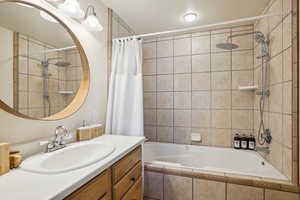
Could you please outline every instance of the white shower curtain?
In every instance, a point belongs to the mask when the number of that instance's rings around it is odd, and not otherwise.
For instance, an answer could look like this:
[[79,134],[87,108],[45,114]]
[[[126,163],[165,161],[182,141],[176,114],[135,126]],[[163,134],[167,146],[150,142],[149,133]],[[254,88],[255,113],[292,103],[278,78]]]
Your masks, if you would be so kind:
[[144,136],[143,103],[143,93],[142,70],[142,41],[134,37],[130,38],[113,40],[112,57],[112,69],[109,87],[109,92],[107,112],[106,123],[106,133],[116,135],[139,136]]

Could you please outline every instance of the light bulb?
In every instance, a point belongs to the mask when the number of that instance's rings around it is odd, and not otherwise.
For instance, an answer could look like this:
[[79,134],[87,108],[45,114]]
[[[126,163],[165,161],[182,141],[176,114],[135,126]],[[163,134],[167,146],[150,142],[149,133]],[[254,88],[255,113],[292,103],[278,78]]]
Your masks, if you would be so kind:
[[103,26],[100,23],[98,19],[95,15],[88,15],[84,21],[83,20],[82,25],[86,27],[88,30],[93,31],[99,32],[103,30]]
[[53,23],[59,23],[56,19],[47,13],[43,11],[40,11],[40,16],[44,19]]
[[184,17],[185,21],[190,22],[192,22],[196,20],[197,18],[197,14],[195,13],[188,13],[184,15]]
[[73,18],[78,19],[82,19],[84,17],[84,13],[81,8],[77,0],[64,0],[66,1],[62,4],[61,4],[58,6],[60,10],[64,12],[66,14]]

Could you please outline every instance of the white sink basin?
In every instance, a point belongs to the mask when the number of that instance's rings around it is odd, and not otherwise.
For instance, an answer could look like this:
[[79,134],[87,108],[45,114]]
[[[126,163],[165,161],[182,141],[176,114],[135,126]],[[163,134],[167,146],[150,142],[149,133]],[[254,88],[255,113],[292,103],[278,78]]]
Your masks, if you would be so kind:
[[49,153],[44,153],[40,154],[30,157],[22,162],[20,168],[27,171],[38,173],[51,174],[67,172],[81,168],[92,164],[103,159],[108,156],[113,152],[115,148],[111,145],[106,144],[98,142],[82,142],[69,145],[65,148]]

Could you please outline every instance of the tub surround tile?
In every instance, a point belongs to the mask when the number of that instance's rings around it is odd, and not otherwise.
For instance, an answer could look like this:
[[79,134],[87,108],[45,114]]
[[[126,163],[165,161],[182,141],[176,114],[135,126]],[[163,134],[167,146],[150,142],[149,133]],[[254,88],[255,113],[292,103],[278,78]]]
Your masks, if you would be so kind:
[[174,97],[173,92],[161,92],[157,93],[156,101],[157,105],[158,110],[159,109],[164,109],[162,108],[168,109],[172,109],[173,107],[173,99]]
[[191,73],[192,69],[191,58],[192,60],[191,56],[182,56],[178,57],[174,57],[174,73]]
[[265,200],[284,200],[282,199],[287,200],[298,200],[299,198],[299,194],[285,192],[273,190],[266,190],[265,193]]
[[166,127],[158,126],[157,129],[157,140],[158,142],[173,143],[174,139],[173,127]]
[[193,73],[200,72],[210,72],[211,68],[211,55],[209,54],[202,54],[198,55],[193,55],[192,58],[192,71]]
[[173,40],[167,40],[165,41],[158,41],[157,44],[157,57],[169,57],[173,56]]
[[210,51],[210,35],[206,35],[206,36],[197,37],[193,37],[192,40],[192,54],[194,54],[209,53]]
[[156,43],[154,42],[150,42],[152,43],[144,43],[143,46],[143,53],[144,59],[149,58],[156,58]]
[[174,77],[174,91],[191,91],[191,74],[175,74]]
[[157,91],[173,91],[173,76],[171,75],[158,75],[157,78]]
[[191,144],[191,128],[179,127],[175,127],[174,130],[174,143],[179,144]]
[[182,199],[188,200],[192,200],[192,178],[182,177],[181,176],[165,175],[164,178],[164,200],[184,200]]
[[170,110],[163,109],[165,110],[159,109],[157,111],[157,125],[162,126],[171,126],[169,127],[173,126],[173,110],[168,109]]
[[174,56],[178,56],[189,55],[191,54],[191,38],[184,38],[182,39],[178,39],[174,40]]
[[146,59],[148,60],[144,60],[143,63],[143,75],[155,75],[156,73],[156,59]]
[[145,171],[144,178],[145,181],[144,186],[145,184],[144,194],[147,198],[151,198],[159,200],[163,200],[163,187],[161,187],[163,184],[163,174],[149,171]]
[[193,200],[224,200],[227,198],[225,197],[226,191],[226,184],[223,182],[219,182],[206,180],[198,179],[193,179]]
[[190,109],[191,107],[191,100],[192,96],[191,92],[174,92],[174,109]]
[[264,190],[261,188],[252,187],[248,186],[244,186],[233,184],[228,184],[227,187],[227,200],[264,200]]
[[161,58],[157,59],[157,74],[172,74],[173,72],[173,58]]

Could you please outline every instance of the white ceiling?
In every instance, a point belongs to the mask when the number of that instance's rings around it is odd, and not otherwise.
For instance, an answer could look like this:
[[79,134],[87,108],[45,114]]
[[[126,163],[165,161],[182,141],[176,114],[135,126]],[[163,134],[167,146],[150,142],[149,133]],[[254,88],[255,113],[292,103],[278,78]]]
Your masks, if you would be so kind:
[[58,48],[74,45],[74,43],[70,35],[67,31],[62,25],[54,23],[47,21],[40,17],[40,10],[36,8],[29,8],[12,3],[0,3],[0,26],[15,31],[19,32],[22,34],[29,36],[34,39],[38,40],[51,45]]
[[[264,8],[270,0],[102,0],[106,5],[114,10],[119,16],[123,18],[134,31],[139,34],[144,33],[156,32],[170,30],[198,25],[210,24],[220,22],[259,15],[260,15]],[[182,19],[184,14],[190,11],[194,11],[198,13],[199,17],[198,21],[193,23],[187,23]]]

